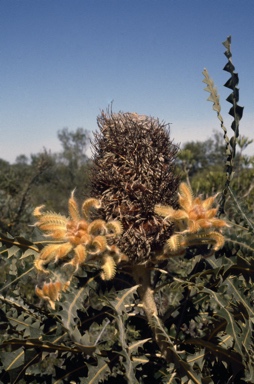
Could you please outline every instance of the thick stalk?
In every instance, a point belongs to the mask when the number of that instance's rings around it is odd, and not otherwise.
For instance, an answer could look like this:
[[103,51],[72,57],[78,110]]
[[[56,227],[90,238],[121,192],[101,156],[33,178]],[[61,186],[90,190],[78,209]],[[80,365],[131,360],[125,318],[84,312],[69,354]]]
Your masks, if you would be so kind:
[[158,317],[158,312],[156,304],[154,298],[154,292],[151,287],[151,272],[148,268],[143,265],[137,265],[133,267],[133,276],[137,284],[139,284],[138,293],[140,297],[143,307],[143,309],[147,317],[150,326],[153,332],[154,338],[160,349],[162,355],[168,362],[172,362],[172,352],[169,346],[169,339],[165,333],[163,325]]

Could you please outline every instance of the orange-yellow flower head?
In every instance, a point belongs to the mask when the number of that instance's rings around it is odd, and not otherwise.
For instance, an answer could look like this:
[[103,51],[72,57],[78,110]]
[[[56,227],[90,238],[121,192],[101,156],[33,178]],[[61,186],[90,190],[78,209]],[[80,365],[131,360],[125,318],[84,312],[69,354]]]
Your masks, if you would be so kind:
[[42,287],[43,288],[36,287],[35,291],[38,297],[39,297],[44,300],[48,301],[52,309],[55,309],[55,301],[56,301],[60,300],[61,292],[65,292],[68,288],[69,286],[69,282],[68,282],[64,284],[58,281],[55,282],[45,283],[44,283]]
[[200,197],[194,198],[190,187],[185,183],[181,183],[179,187],[179,205],[182,209],[175,210],[171,206],[155,205],[155,213],[163,217],[170,223],[174,223],[175,227],[175,234],[168,239],[167,244],[165,248],[167,253],[174,255],[183,254],[186,248],[193,245],[197,245],[208,244],[212,245],[212,250],[215,251],[221,248],[224,244],[224,237],[219,231],[224,227],[228,226],[225,220],[222,220],[216,217],[218,208],[212,208],[216,198],[216,195],[203,200]]
[[[46,266],[49,264],[64,261],[76,270],[88,260],[94,260],[99,262],[102,270],[101,275],[102,279],[110,279],[114,277],[116,269],[116,264],[120,262],[123,256],[117,247],[108,243],[108,239],[122,234],[122,224],[118,221],[113,221],[107,222],[100,219],[91,220],[91,210],[100,208],[100,201],[93,198],[88,199],[83,202],[81,212],[79,211],[77,202],[73,191],[68,202],[69,213],[69,217],[64,216],[53,212],[43,212],[43,206],[38,207],[34,210],[34,214],[38,221],[34,224],[43,231],[46,237],[50,237],[53,241],[42,249],[39,256],[35,262],[36,269],[41,272],[48,273]],[[41,297],[46,296],[53,300],[54,295],[46,295],[47,290],[50,286],[52,292],[56,291],[55,287],[60,285],[45,285],[44,288],[37,288],[36,292]]]

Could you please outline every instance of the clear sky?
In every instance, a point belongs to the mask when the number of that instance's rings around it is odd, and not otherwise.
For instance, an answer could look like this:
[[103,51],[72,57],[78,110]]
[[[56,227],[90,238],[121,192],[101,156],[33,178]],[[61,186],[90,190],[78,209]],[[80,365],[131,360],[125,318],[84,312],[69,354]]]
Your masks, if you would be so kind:
[[36,153],[46,148],[55,152],[61,150],[56,132],[67,126],[71,130],[81,127],[93,131],[97,129],[96,119],[101,110],[107,108],[113,100],[113,112],[124,111],[150,115],[171,123],[171,135],[176,144],[192,140],[204,140],[212,136],[214,129],[221,130],[211,102],[206,101],[209,94],[205,92],[202,71],[207,68],[217,87],[221,97],[222,113],[230,132],[231,119],[228,115],[230,104],[224,101],[231,91],[222,86],[231,75],[222,70],[227,61],[223,53],[225,49],[221,43],[231,34],[232,41],[233,62],[239,75],[240,100],[239,104],[245,107],[240,127],[240,133],[254,139],[254,0],[0,0],[0,158],[13,162],[18,155]]

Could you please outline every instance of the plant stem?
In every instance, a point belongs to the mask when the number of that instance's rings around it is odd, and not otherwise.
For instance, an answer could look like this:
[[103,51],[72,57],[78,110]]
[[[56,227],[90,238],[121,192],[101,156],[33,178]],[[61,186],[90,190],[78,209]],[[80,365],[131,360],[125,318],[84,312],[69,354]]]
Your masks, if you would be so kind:
[[162,355],[167,362],[172,362],[172,352],[170,346],[171,342],[168,336],[165,331],[162,323],[158,316],[158,312],[156,304],[154,298],[154,292],[151,286],[151,271],[146,266],[142,265],[137,265],[133,267],[133,276],[137,284],[139,284],[138,293],[140,297],[143,307],[145,313],[149,324],[153,332],[154,338],[160,349]]

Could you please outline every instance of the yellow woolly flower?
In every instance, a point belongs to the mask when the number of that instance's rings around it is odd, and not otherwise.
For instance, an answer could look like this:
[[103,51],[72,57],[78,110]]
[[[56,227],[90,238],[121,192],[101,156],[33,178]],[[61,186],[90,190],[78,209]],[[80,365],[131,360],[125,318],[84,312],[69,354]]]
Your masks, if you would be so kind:
[[103,258],[101,268],[102,269],[101,276],[102,280],[110,280],[114,278],[116,271],[116,264],[113,258],[109,255],[104,255]]
[[165,248],[165,255],[180,255],[185,253],[185,249],[190,246],[205,245],[212,245],[212,252],[221,248],[224,244],[224,237],[219,231],[224,227],[228,226],[225,220],[222,220],[216,217],[218,208],[212,208],[216,198],[216,195],[203,200],[200,197],[194,198],[191,188],[185,183],[181,183],[179,187],[179,205],[181,209],[176,210],[169,206],[157,205],[155,207],[155,213],[163,217],[171,223],[174,223],[176,233],[167,240]]
[[58,281],[56,281],[57,282],[44,283],[42,288],[36,287],[35,291],[38,297],[42,298],[44,300],[48,301],[52,309],[55,309],[55,301],[58,301],[60,298],[62,290],[64,292],[68,289],[69,285],[69,282],[65,283],[65,284]]
[[100,201],[96,199],[92,198],[85,200],[82,205],[82,212],[80,213],[76,199],[74,197],[74,190],[68,202],[69,214],[69,218],[54,212],[43,212],[43,206],[35,208],[34,215],[38,220],[35,224],[38,228],[44,232],[45,236],[57,241],[57,243],[49,244],[43,248],[37,260],[35,260],[35,268],[39,271],[48,273],[44,266],[50,263],[55,263],[70,257],[71,259],[68,263],[77,269],[89,259],[96,259],[104,265],[105,263],[103,258],[105,254],[112,258],[111,264],[114,265],[111,273],[107,274],[108,278],[113,278],[116,262],[121,261],[121,254],[118,248],[107,243],[108,238],[122,234],[122,224],[118,221],[106,222],[100,219],[91,220],[91,210],[100,208]]

